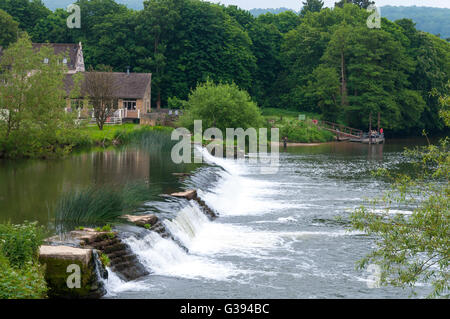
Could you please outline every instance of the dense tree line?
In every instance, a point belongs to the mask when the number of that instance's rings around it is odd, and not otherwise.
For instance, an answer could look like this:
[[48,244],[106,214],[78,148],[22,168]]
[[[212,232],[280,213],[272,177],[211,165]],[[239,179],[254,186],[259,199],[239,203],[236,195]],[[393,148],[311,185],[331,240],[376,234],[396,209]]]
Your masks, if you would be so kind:
[[[207,79],[217,82],[234,83],[240,88],[247,90],[259,106],[291,109],[320,113],[323,118],[366,129],[369,113],[382,112],[382,126],[391,131],[408,133],[415,132],[420,133],[422,128],[434,131],[442,130],[444,126],[438,116],[439,106],[436,96],[429,93],[434,89],[442,95],[445,91],[450,71],[450,44],[432,35],[418,31],[412,21],[405,19],[393,22],[383,18],[381,29],[369,29],[366,24],[369,13],[364,9],[371,1],[339,1],[334,9],[322,7],[324,1],[314,0],[303,1],[304,9],[298,14],[289,10],[278,14],[268,13],[255,17],[249,12],[236,7],[213,4],[197,0],[144,0],[144,9],[135,11],[111,0],[80,0],[76,3],[81,7],[82,29],[67,29],[66,24],[67,12],[61,9],[51,12],[39,0],[23,1],[0,0],[0,8],[12,15],[22,29],[28,32],[34,42],[83,42],[86,66],[101,70],[110,65],[115,71],[125,71],[128,65],[133,72],[153,72],[153,105],[167,106],[168,101],[187,98],[192,89]],[[23,14],[29,10],[33,11],[33,15]]]

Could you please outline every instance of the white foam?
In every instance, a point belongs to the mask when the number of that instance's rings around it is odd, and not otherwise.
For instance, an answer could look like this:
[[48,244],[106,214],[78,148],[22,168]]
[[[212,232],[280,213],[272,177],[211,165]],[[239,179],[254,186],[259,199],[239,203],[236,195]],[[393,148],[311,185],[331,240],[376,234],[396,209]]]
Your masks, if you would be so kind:
[[106,297],[111,297],[115,296],[119,293],[126,291],[147,291],[152,288],[143,282],[139,281],[132,281],[126,282],[119,278],[116,273],[115,273],[107,266],[108,275],[108,279],[103,279],[107,293]]
[[176,277],[180,277],[194,279],[202,278],[216,280],[226,280],[231,277],[241,273],[230,264],[220,263],[216,262],[205,257],[188,254],[172,240],[163,238],[154,232],[150,232],[145,238],[139,239],[132,237],[128,238],[126,242],[144,265],[155,274],[160,275]]

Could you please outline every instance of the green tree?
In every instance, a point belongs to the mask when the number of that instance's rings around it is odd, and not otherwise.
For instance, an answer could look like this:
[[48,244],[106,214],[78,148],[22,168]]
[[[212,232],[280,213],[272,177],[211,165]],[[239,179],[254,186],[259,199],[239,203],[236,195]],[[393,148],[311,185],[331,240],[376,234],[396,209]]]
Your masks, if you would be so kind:
[[344,24],[339,26],[333,34],[331,39],[329,43],[325,54],[324,59],[330,61],[330,64],[339,65],[340,83],[341,83],[340,87],[341,105],[344,106],[348,105],[347,73],[347,67],[348,55],[351,50],[349,43],[350,35],[354,30],[350,27]]
[[[148,43],[148,47],[140,49],[141,53],[143,51],[144,55],[139,61],[141,68],[152,71],[153,75],[152,84],[157,97],[156,104],[159,110],[161,106],[161,98],[162,86],[166,77],[165,69],[167,62],[167,58],[165,54],[169,40],[175,31],[175,26],[180,17],[178,11],[179,0],[149,0],[144,2],[144,9],[139,16],[138,31],[141,36],[144,43]],[[150,47],[152,52],[147,52]]]
[[307,12],[318,12],[323,8],[324,2],[320,0],[307,0],[303,2],[302,1],[303,6],[300,13],[300,16],[305,16]]
[[[49,156],[55,153],[64,152],[69,146],[64,139],[73,134],[74,121],[65,113],[64,108],[66,104],[65,97],[66,93],[64,89],[65,66],[61,62],[62,56],[55,56],[51,47],[44,47],[37,51],[33,49],[29,39],[26,34],[4,51],[0,66],[0,78],[8,85],[0,85],[0,103],[2,110],[0,121],[0,157],[20,157]],[[49,63],[44,63],[45,59]]]
[[45,18],[52,12],[44,6],[41,0],[0,0],[0,8],[8,13],[18,22],[21,29],[27,31],[30,35],[35,25],[40,21],[38,20]]
[[[450,249],[450,192],[449,183],[450,163],[449,140],[447,136],[437,145],[431,145],[406,151],[405,155],[412,163],[407,173],[400,174],[384,170],[378,171],[379,175],[386,177],[393,181],[392,190],[386,193],[381,202],[386,211],[382,214],[374,212],[372,208],[362,207],[354,212],[351,217],[352,225],[354,229],[365,231],[367,234],[376,236],[376,249],[360,261],[358,267],[363,268],[372,263],[380,267],[380,284],[414,288],[418,282],[432,283],[433,290],[429,297],[449,297],[449,290],[450,276],[449,271]],[[409,217],[401,214],[391,216],[390,209],[397,206],[410,207],[413,211]],[[448,93],[441,99],[442,107],[447,111],[440,114],[444,117],[444,122],[449,123],[449,106]]]
[[[136,29],[140,42],[136,49],[137,53],[138,70],[144,72],[152,72],[155,77],[153,95],[158,102],[158,90],[161,94],[161,103],[165,103],[169,97],[187,98],[191,89],[195,88],[198,82],[206,81],[207,78],[230,83],[234,81],[241,88],[250,89],[252,84],[252,75],[256,66],[252,48],[252,43],[248,34],[235,19],[226,13],[223,6],[196,0],[165,0],[166,8],[159,13],[155,12],[155,18],[140,19]],[[148,8],[149,12],[157,9],[149,9],[153,5],[149,3]],[[155,52],[155,38],[159,44]],[[152,25],[161,24],[161,29]]]
[[300,20],[299,15],[294,12],[290,11],[285,11],[277,14],[268,13],[258,16],[258,20],[263,23],[268,24],[273,24],[282,34],[286,33],[295,28],[300,24]]
[[216,127],[225,132],[227,128],[259,128],[262,124],[262,118],[259,108],[252,100],[248,93],[240,89],[234,84],[214,84],[211,80],[207,80],[204,84],[199,84],[196,89],[192,91],[185,106],[185,112],[181,119],[181,124],[186,127],[192,129],[194,120],[203,120],[202,127]]
[[311,81],[306,89],[308,94],[312,95],[313,98],[316,99],[324,120],[334,121],[338,118],[340,110],[339,111],[340,101],[339,103],[340,92],[339,75],[335,68],[328,67],[324,65],[321,65],[315,69],[312,76],[313,80]]
[[371,5],[375,4],[375,1],[365,0],[340,0],[340,1],[335,3],[336,8],[337,7],[341,7],[342,8],[347,3],[351,3],[356,5],[360,7],[361,8],[366,9]]
[[16,41],[19,33],[18,22],[15,21],[9,14],[4,11],[0,9],[0,28],[2,31],[0,35],[0,46],[6,47],[7,46],[11,43]]
[[250,27],[248,32],[253,44],[251,48],[256,59],[256,66],[255,71],[252,76],[253,78],[253,84],[250,90],[251,94],[261,107],[270,107],[278,104],[278,99],[279,89],[277,86],[277,79],[282,69],[280,57],[280,50],[283,36],[275,25],[262,23],[259,19]]
[[34,42],[41,43],[49,42],[50,43],[71,43],[76,42],[74,37],[74,33],[67,27],[67,20],[69,13],[65,10],[61,9],[57,9],[45,18],[39,20],[37,24],[34,26],[32,31],[30,35]]

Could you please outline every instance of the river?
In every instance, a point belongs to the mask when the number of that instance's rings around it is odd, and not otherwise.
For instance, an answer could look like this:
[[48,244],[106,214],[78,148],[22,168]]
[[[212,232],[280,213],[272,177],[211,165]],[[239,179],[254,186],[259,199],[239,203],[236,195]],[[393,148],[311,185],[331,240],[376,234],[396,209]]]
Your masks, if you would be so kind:
[[[358,232],[348,231],[348,216],[353,209],[365,203],[367,199],[379,196],[390,186],[372,176],[370,171],[380,167],[402,167],[404,146],[423,144],[423,140],[392,140],[383,145],[369,145],[346,143],[333,143],[307,147],[292,147],[280,152],[280,166],[277,174],[260,174],[260,164],[205,156],[206,164],[177,165],[171,162],[169,153],[151,153],[142,148],[124,148],[76,154],[62,160],[40,161],[0,161],[0,220],[18,222],[26,220],[37,220],[53,232],[53,207],[60,196],[66,192],[92,185],[123,184],[131,180],[147,180],[159,196],[153,196],[138,211],[157,213],[164,221],[165,226],[176,240],[166,239],[151,231],[131,233],[126,241],[152,274],[137,281],[124,283],[112,272],[107,282],[108,298],[407,298],[410,291],[391,287],[371,288],[369,272],[355,269],[356,262],[374,248],[374,239]],[[221,216],[211,222],[195,203],[162,195],[181,190],[197,188],[200,197]],[[421,284],[417,289],[419,298],[429,293],[429,287]],[[189,172],[193,174],[184,180],[174,176],[174,172]],[[397,207],[394,213],[411,213],[406,207]],[[117,225],[126,232],[130,227]]]

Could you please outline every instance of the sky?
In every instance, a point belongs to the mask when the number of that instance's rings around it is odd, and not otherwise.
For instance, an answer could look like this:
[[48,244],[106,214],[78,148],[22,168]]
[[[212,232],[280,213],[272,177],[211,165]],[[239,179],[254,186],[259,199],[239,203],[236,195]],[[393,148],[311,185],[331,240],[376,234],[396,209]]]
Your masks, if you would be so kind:
[[[227,5],[233,4],[238,6],[244,9],[263,8],[275,8],[284,7],[296,10],[300,9],[302,5],[302,0],[208,0],[208,1],[217,3],[221,3]],[[435,7],[450,8],[450,0],[375,0],[377,6],[391,5],[394,6],[422,6]],[[325,6],[332,7],[337,0],[324,0]]]

